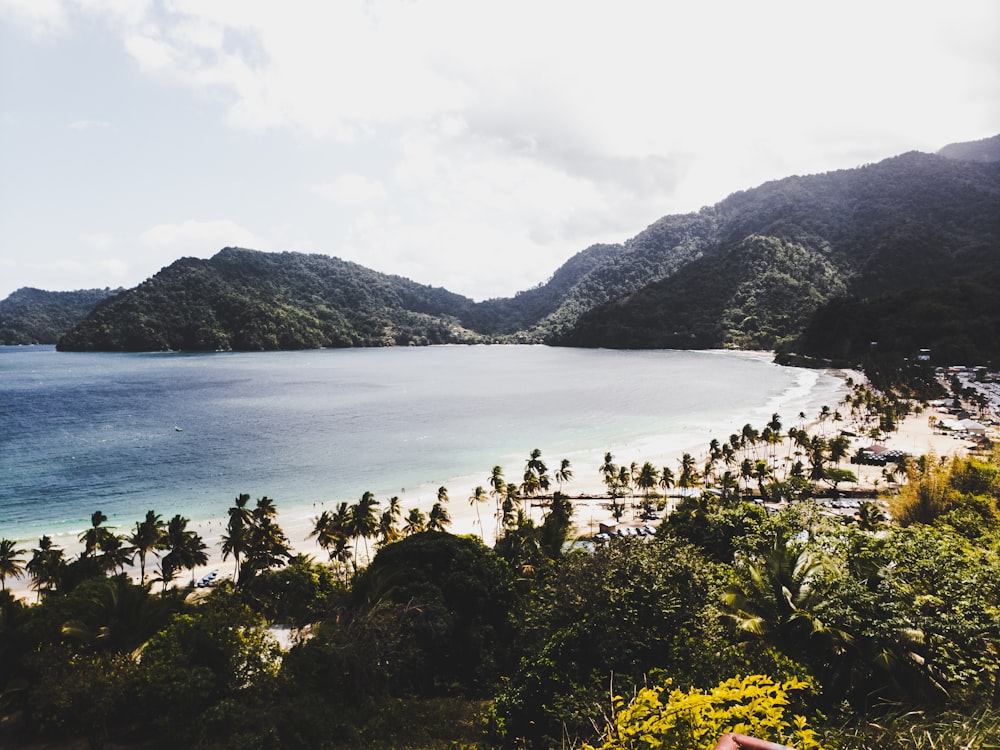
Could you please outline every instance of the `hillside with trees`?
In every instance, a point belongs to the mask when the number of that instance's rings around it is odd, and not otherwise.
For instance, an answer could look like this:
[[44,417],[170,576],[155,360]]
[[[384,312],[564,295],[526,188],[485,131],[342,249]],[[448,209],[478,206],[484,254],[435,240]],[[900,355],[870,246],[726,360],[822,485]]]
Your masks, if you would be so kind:
[[[1000,271],[1000,163],[963,162],[926,154],[910,153],[857,169],[781,180],[732,196],[709,210],[717,228],[710,249],[668,277],[582,315],[571,330],[557,339],[563,344],[614,347],[689,347],[786,348],[819,357],[858,357],[876,337],[876,324],[893,331],[910,330],[910,337],[895,336],[884,345],[909,354],[913,347],[950,351],[944,330],[940,336],[920,336],[911,309],[891,305],[890,298],[920,300],[929,295],[943,302],[956,284],[975,283]],[[850,333],[833,339],[825,330],[840,317],[830,311],[877,305],[880,318],[857,316]],[[943,329],[966,329],[965,312],[957,302],[939,306]],[[996,323],[987,306],[978,316]]]
[[480,336],[463,328],[458,317],[473,304],[467,298],[327,256],[296,253],[268,253],[227,247],[208,260],[186,258],[176,261],[139,286],[105,301],[58,343],[59,350],[137,351],[180,350],[289,350],[310,348],[454,343],[481,341]]
[[1000,134],[991,137],[975,141],[949,144],[938,151],[939,155],[958,160],[967,161],[995,162],[1000,161]]
[[952,144],[937,155],[912,152],[854,169],[777,180],[731,196],[698,212],[664,217],[622,244],[594,245],[572,257],[544,283],[509,298],[477,301],[327,256],[225,249],[209,260],[181,259],[139,286],[101,304],[58,344],[64,350],[273,349],[503,341],[614,348],[751,348],[794,352],[815,358],[856,360],[869,352],[872,340],[886,356],[908,356],[918,349],[932,349],[938,362],[996,360],[996,338],[980,334],[998,328],[995,278],[1000,272],[1000,164],[994,157],[996,138],[970,144]]
[[0,344],[7,345],[40,344],[55,344],[60,337],[83,319],[97,303],[123,290],[97,289],[63,292],[52,292],[26,287],[14,292],[0,302]]

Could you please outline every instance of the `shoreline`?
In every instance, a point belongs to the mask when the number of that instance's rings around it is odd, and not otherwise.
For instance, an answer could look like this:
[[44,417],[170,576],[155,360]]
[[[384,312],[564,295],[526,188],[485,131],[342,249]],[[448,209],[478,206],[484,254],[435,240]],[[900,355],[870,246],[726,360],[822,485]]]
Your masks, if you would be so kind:
[[[603,507],[610,499],[598,472],[599,460],[591,467],[573,466],[574,478],[562,489],[574,504],[573,526],[576,536],[595,534],[599,523],[614,524],[613,515]],[[936,432],[928,421],[930,416],[940,416],[930,409],[920,413],[907,415],[900,423],[897,431],[885,437],[880,444],[890,449],[902,450],[917,456],[933,452],[940,457],[965,454],[974,444],[967,440]],[[451,499],[447,507],[452,520],[448,533],[482,536],[488,547],[494,543],[495,517],[492,499],[480,506],[479,515],[483,527],[480,531],[475,508],[468,499],[478,483],[486,487],[487,475],[478,480],[473,476],[455,477],[456,485],[448,488]],[[317,562],[326,563],[329,557],[309,535],[314,518],[327,508],[328,502],[318,502],[309,507],[278,508],[277,521],[284,531],[294,555],[311,555]],[[191,523],[189,528],[201,534],[209,549],[209,562],[190,571],[181,571],[172,586],[187,586],[192,573],[195,581],[215,569],[220,579],[233,576],[235,564],[232,558],[223,562],[219,539],[225,528],[225,518],[214,518]],[[615,461],[649,461],[658,468],[675,465],[684,452],[690,452],[702,465],[707,454],[709,440],[667,453],[659,453],[656,441],[644,441],[640,455],[615,456]],[[850,464],[857,477],[859,489],[875,491],[882,485],[882,467]],[[8,578],[7,589],[16,597],[33,603],[36,597],[26,578]],[[436,488],[419,487],[417,501],[404,504],[404,511],[417,506],[426,514],[436,501]],[[872,444],[871,438],[860,436],[851,439],[850,453]],[[67,557],[76,555],[83,545],[63,545]],[[138,565],[127,567],[126,572],[138,583]],[[807,427],[811,434],[823,431],[817,420]],[[531,509],[531,516],[537,523],[542,513],[535,504]],[[155,560],[147,560],[147,581],[156,565]],[[656,454],[661,459],[654,462],[650,454]],[[856,426],[845,422],[843,430]],[[379,498],[381,503],[389,498]]]
[[[826,392],[814,394],[818,380],[817,370],[801,369],[797,386],[762,405],[750,406],[711,429],[704,425],[692,426],[692,430],[637,437],[612,447],[583,449],[570,452],[574,477],[562,490],[574,503],[573,527],[585,533],[596,532],[599,523],[613,522],[613,515],[603,507],[609,500],[599,469],[605,452],[612,452],[616,464],[650,461],[658,470],[667,465],[676,472],[680,456],[687,451],[703,466],[711,439],[723,440],[732,432],[738,432],[746,422],[759,426],[774,412],[788,411],[788,403],[826,399]],[[489,466],[484,466],[479,473],[456,476],[440,483],[436,482],[406,489],[400,496],[404,514],[414,506],[426,514],[436,501],[437,487],[446,485],[451,499],[447,507],[452,520],[449,533],[481,535],[488,546],[494,544],[495,504],[491,499],[479,507],[481,527],[469,498],[478,484],[488,490]],[[344,499],[283,504],[280,497],[275,497],[278,510],[277,522],[284,531],[294,554],[309,554],[318,562],[328,561],[326,553],[308,536],[315,518],[324,510],[335,508]],[[212,517],[193,519],[188,528],[199,533],[208,547],[209,563],[194,570],[195,580],[216,569],[220,578],[233,575],[235,564],[232,558],[223,562],[220,545],[230,502]],[[77,539],[78,532],[65,531],[52,535],[55,544],[63,549],[67,559],[75,556],[83,548]],[[856,374],[837,370],[827,370],[838,382],[831,388],[828,384],[830,406],[839,402],[847,391],[845,379]],[[7,580],[7,588],[20,597],[33,602],[36,593],[28,587],[28,579]],[[526,455],[518,462],[503,466],[508,481],[519,481]],[[542,454],[552,475],[564,455]],[[27,560],[37,540],[18,542],[27,552],[22,557]],[[188,584],[188,571],[182,571],[174,581],[175,586]],[[116,533],[126,533],[133,525],[109,525]],[[765,352],[740,352],[745,356],[759,359],[770,355]],[[154,559],[147,562],[147,581],[157,564]],[[138,575],[138,564],[125,569],[135,580]],[[377,495],[380,507],[384,507],[390,496]],[[534,508],[530,516],[537,522],[541,512]],[[168,510],[162,515],[165,522],[173,513]],[[258,495],[251,494],[251,506]],[[348,498],[349,505],[358,498]]]

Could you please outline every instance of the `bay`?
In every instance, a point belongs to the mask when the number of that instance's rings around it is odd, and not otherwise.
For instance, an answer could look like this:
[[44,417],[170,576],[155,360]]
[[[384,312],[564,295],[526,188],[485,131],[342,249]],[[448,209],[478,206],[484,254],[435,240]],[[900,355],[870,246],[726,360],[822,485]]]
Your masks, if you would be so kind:
[[58,353],[51,347],[0,347],[0,536],[30,543],[47,532],[68,548],[97,508],[105,512],[112,527],[129,528],[151,508],[165,516],[181,513],[197,522],[221,518],[237,493],[273,497],[285,515],[301,518],[330,503],[355,500],[367,489],[382,497],[399,495],[405,507],[430,506],[438,486],[445,485],[462,506],[471,486],[485,484],[493,465],[502,465],[510,481],[519,481],[528,452],[538,447],[553,468],[565,457],[573,463],[577,486],[599,486],[599,458],[609,450],[619,463],[648,460],[667,466],[683,450],[702,451],[713,437],[724,439],[748,422],[760,428],[776,411],[790,427],[802,412],[814,419],[822,405],[836,406],[845,388],[835,373],[775,366],[767,354],[711,351],[611,351],[522,346],[435,347],[259,353]]

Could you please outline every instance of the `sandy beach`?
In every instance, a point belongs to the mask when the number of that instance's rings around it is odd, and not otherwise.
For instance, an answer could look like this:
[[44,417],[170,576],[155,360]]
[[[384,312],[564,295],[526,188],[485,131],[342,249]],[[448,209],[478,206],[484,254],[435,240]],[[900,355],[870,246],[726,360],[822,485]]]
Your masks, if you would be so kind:
[[[600,471],[604,450],[574,457],[573,478],[561,490],[573,500],[575,533],[578,537],[596,534],[601,524],[615,524]],[[944,434],[932,427],[932,419],[946,416],[931,408],[920,413],[910,415],[900,422],[897,431],[880,439],[879,444],[890,450],[902,450],[914,456],[931,453],[942,456],[966,453],[973,444],[967,440]],[[447,509],[451,517],[450,533],[480,535],[488,546],[495,542],[495,505],[492,498],[476,507],[469,500],[478,484],[489,489],[489,474],[485,470],[483,475],[454,478],[447,487],[450,500]],[[691,436],[693,442],[682,449],[653,440],[629,446],[614,456],[614,463],[626,465],[648,461],[658,468],[669,465],[677,474],[679,460],[684,451],[692,454],[700,467],[704,465],[711,439],[726,440],[728,435]],[[336,502],[313,503],[311,507],[282,508],[278,501],[278,522],[286,533],[294,554],[307,554],[319,561],[327,561],[327,554],[309,536],[317,516],[324,510],[332,510]],[[234,560],[222,560],[221,539],[225,526],[225,517],[190,524],[190,528],[198,532],[208,546],[209,563],[192,571],[196,580],[213,570],[218,572],[220,580],[234,575]],[[849,456],[859,448],[871,446],[874,441],[866,435],[865,426],[848,421],[836,423],[814,421],[806,427],[810,433],[831,437],[842,430],[854,433]],[[851,465],[843,464],[858,475],[857,489],[876,491],[887,486],[882,467]],[[415,506],[426,514],[437,500],[437,486],[426,486],[407,492],[403,502],[403,515]],[[36,597],[25,577],[7,580],[7,588],[17,596],[32,600]],[[521,464],[503,467],[508,481],[518,481],[525,467]],[[63,546],[67,558],[77,555],[83,547],[78,543]],[[552,474],[559,464],[560,456],[543,456]],[[780,457],[790,453],[786,436],[774,451]],[[175,585],[187,585],[192,574],[185,570],[175,580]],[[529,512],[538,523],[544,511],[534,506]],[[148,560],[147,577],[156,569],[156,560]],[[138,566],[125,570],[138,580]],[[389,499],[379,497],[380,505],[385,506]],[[628,522],[632,514],[623,516],[623,523]]]

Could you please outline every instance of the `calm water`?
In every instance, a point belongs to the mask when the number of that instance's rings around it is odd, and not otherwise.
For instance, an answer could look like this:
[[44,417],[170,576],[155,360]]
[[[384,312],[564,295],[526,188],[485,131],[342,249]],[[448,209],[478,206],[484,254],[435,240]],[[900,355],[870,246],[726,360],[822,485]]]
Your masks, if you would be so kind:
[[58,535],[62,543],[74,538],[96,508],[104,511],[113,526],[130,527],[151,507],[166,517],[178,512],[196,520],[222,517],[238,492],[275,497],[282,510],[357,498],[367,489],[379,496],[400,495],[406,505],[441,484],[464,481],[485,485],[492,465],[501,464],[515,481],[531,448],[540,448],[551,466],[568,457],[581,481],[596,482],[600,455],[609,449],[620,462],[651,460],[667,463],[665,452],[703,448],[712,437],[724,438],[747,422],[761,427],[775,410],[791,425],[802,410],[812,418],[823,404],[836,405],[842,386],[832,374],[778,367],[762,356],[719,352],[574,350],[539,347],[490,346],[339,350],[271,353],[155,354],[68,354],[46,347],[0,347],[0,536],[33,542],[42,532]]

